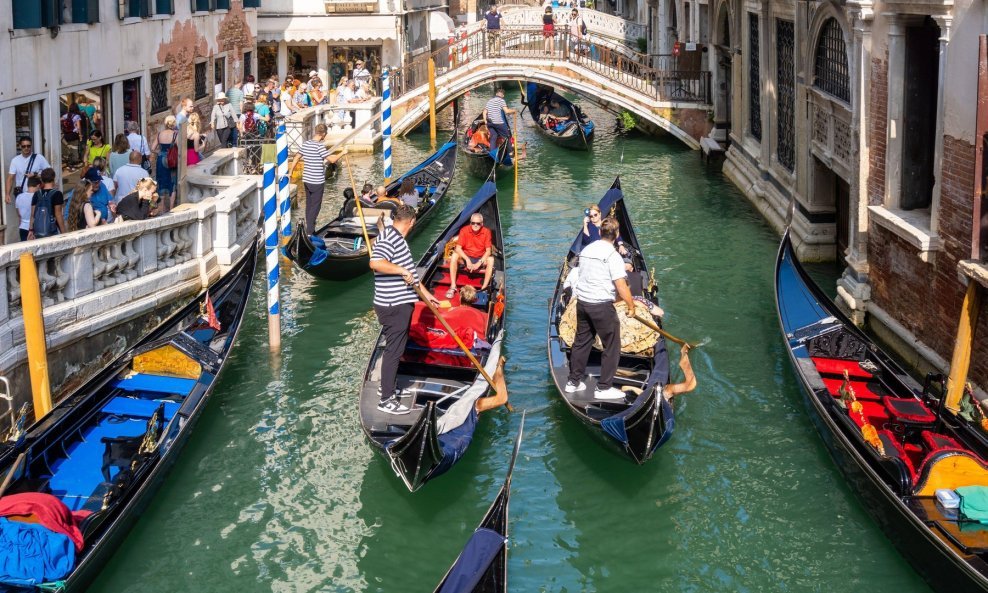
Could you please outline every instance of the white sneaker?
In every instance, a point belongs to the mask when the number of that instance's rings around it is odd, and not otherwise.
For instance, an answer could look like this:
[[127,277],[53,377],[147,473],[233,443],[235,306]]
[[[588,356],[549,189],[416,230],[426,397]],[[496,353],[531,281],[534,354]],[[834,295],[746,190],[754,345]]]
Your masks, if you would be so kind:
[[622,400],[626,398],[625,393],[617,388],[612,387],[605,390],[595,390],[594,395],[594,399],[611,400]]
[[577,384],[573,383],[572,381],[568,381],[564,388],[564,393],[573,393],[583,391],[586,389],[586,384],[581,381]]
[[410,411],[409,407],[404,405],[396,398],[393,398],[380,402],[376,409],[386,413],[396,415],[401,415],[409,413]]

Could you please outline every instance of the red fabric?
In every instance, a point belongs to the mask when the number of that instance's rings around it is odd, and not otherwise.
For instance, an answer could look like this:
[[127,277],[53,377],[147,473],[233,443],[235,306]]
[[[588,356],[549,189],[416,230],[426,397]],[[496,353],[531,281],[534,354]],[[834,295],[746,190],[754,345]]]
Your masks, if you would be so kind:
[[924,443],[931,453],[945,448],[960,449],[964,448],[954,439],[947,435],[925,430],[921,432],[921,438]]
[[79,511],[71,512],[66,505],[53,495],[34,492],[28,492],[0,497],[0,517],[6,517],[14,515],[34,515],[38,517],[40,523],[49,530],[66,535],[73,541],[77,552],[81,552],[84,546],[83,535],[79,528],[79,524],[90,515],[91,511]]
[[[475,272],[468,272],[462,268],[457,273],[457,286],[470,285],[479,289],[483,283],[484,273],[481,269]],[[435,278],[435,284],[444,284],[448,287],[451,278],[448,272],[444,272]]]
[[886,456],[891,457],[898,457],[903,461],[909,471],[911,483],[915,485],[916,479],[916,470],[911,460],[894,434],[887,430],[882,430],[878,433],[884,447]]
[[[860,402],[863,408],[863,413],[869,423],[873,425],[876,429],[880,429],[886,424],[889,419],[888,413],[882,405],[878,402],[862,400]],[[859,414],[855,413],[849,411],[850,417],[859,427],[863,425]]]
[[[853,390],[857,399],[865,401],[873,401],[877,402],[881,400],[881,396],[873,392],[866,383],[858,381],[850,381],[849,384]],[[822,380],[830,392],[835,397],[839,397],[839,389],[843,383],[843,379],[838,379],[822,377]]]
[[432,365],[438,365],[454,367],[473,367],[472,363],[466,355],[426,350],[427,351],[406,350],[401,360],[405,362],[413,362]]
[[818,371],[822,374],[828,374],[842,376],[845,369],[851,378],[870,379],[873,375],[860,367],[859,362],[860,361],[818,357],[813,357],[812,359]]
[[888,410],[890,417],[900,420],[916,423],[930,423],[935,422],[936,418],[934,414],[921,402],[914,398],[897,398],[887,397],[883,399],[886,410]]
[[485,251],[492,246],[492,234],[489,228],[481,226],[479,232],[474,232],[471,226],[467,224],[459,231],[458,238],[458,245],[465,254],[473,258],[478,258],[484,255]]
[[[459,348],[455,340],[446,330],[426,304],[420,302],[415,305],[410,324],[409,337],[415,344],[432,349],[454,349]],[[470,306],[459,306],[439,312],[468,348],[473,346],[475,336],[483,339],[486,334],[487,315]]]

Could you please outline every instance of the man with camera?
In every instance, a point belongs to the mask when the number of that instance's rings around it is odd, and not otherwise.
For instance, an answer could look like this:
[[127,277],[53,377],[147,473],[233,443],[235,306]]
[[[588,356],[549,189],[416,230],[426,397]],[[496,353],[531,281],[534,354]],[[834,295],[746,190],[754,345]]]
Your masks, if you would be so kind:
[[21,137],[18,143],[21,153],[12,158],[8,172],[5,197],[5,202],[9,204],[22,192],[26,191],[28,178],[35,177],[43,170],[51,167],[45,157],[33,152],[33,143],[30,137]]

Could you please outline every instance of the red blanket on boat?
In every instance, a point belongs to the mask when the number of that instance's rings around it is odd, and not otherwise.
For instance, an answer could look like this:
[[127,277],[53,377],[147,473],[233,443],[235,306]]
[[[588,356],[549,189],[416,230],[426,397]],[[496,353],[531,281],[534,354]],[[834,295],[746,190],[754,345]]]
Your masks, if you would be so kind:
[[[458,345],[427,306],[420,302],[415,305],[410,324],[409,337],[415,344],[432,349],[457,349]],[[440,311],[443,317],[468,348],[473,348],[475,336],[484,339],[486,333],[487,315],[472,307],[463,305]]]
[[0,497],[0,517],[34,515],[42,526],[52,531],[66,535],[73,541],[77,552],[81,551],[84,545],[83,536],[79,528],[79,524],[92,513],[88,511],[79,511],[71,512],[66,505],[53,495],[34,492],[29,492]]

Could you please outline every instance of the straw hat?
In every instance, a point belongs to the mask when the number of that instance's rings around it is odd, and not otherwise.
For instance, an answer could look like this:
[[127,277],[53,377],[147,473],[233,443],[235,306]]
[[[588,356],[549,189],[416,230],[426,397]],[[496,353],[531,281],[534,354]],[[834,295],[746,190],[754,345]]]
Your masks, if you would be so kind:
[[225,93],[221,91],[221,92],[217,93],[216,96],[216,101],[228,101],[227,97]]

